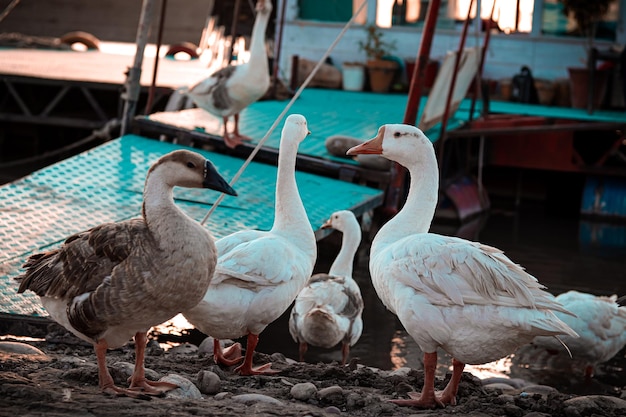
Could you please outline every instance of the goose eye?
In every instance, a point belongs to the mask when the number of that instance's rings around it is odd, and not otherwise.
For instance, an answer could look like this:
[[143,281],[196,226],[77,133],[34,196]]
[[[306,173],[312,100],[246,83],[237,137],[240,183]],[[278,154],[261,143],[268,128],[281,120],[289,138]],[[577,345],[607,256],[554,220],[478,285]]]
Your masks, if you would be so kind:
[[191,169],[195,168],[195,164],[192,162],[187,162],[187,167],[189,168],[193,168]]
[[392,135],[396,138],[398,138],[402,135],[401,134],[400,132],[394,132],[394,135]]

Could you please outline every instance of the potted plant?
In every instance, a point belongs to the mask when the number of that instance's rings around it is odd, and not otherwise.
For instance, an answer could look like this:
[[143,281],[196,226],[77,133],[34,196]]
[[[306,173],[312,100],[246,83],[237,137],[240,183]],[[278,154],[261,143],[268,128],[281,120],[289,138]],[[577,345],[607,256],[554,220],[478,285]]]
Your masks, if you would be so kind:
[[388,42],[383,40],[383,32],[373,24],[366,27],[367,36],[365,41],[360,41],[359,46],[365,52],[368,59],[366,65],[370,82],[371,90],[375,92],[388,92],[399,66],[397,61],[385,59],[395,48],[395,42]]
[[594,80],[590,80],[590,74],[591,65],[595,65],[594,59],[590,59],[598,23],[607,12],[611,3],[616,0],[559,0],[563,8],[563,12],[567,17],[571,16],[577,24],[577,29],[581,35],[585,37],[585,45],[587,56],[587,65],[585,68],[579,67],[571,67],[567,69],[570,75],[570,89],[572,104],[573,107],[582,108],[588,107],[588,86],[590,81],[594,81],[594,95],[592,105],[594,107],[598,107],[605,93],[608,76],[607,72],[599,71],[595,72],[596,75]]

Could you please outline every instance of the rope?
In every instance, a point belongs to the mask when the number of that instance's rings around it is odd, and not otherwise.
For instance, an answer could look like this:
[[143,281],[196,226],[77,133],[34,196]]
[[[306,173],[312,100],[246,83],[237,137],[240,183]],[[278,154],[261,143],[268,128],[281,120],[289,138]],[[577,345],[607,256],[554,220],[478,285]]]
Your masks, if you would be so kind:
[[6,18],[11,12],[20,2],[22,0],[13,0],[5,9],[0,15],[0,22]]
[[[326,61],[329,55],[347,31],[366,4],[368,0],[364,0],[347,23],[342,30],[317,63],[309,75],[298,89],[290,101],[281,113],[275,120],[269,129],[250,154],[239,170],[231,180],[230,185],[233,186],[238,180],[252,160],[286,114],[316,74],[319,69]],[[224,199],[226,193],[221,194],[200,223],[204,225],[210,216]]]

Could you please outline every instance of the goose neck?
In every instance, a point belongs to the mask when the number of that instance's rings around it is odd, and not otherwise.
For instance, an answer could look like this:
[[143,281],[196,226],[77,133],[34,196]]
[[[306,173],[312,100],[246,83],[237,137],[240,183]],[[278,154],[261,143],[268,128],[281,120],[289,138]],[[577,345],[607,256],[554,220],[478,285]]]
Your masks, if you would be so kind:
[[157,240],[169,240],[179,234],[173,232],[179,229],[182,224],[188,221],[188,217],[174,204],[173,195],[173,187],[160,178],[158,171],[151,174],[146,180],[144,191],[144,200],[142,208],[143,216],[151,231]]
[[254,23],[251,36],[250,47],[250,61],[258,61],[257,64],[262,64],[267,65],[266,51],[265,38],[265,34],[269,18],[269,15],[259,14]]
[[277,176],[275,195],[275,218],[272,230],[290,233],[307,232],[312,231],[307,215],[298,190],[295,175],[295,167],[297,152],[297,144],[287,140],[281,140],[278,159]]
[[347,229],[343,234],[342,245],[338,254],[331,266],[329,271],[329,275],[347,277],[352,277],[354,258],[360,242],[360,230],[349,231]]
[[390,220],[384,225],[378,233],[373,244],[387,244],[392,243],[404,237],[418,233],[427,233],[430,227],[435,211],[438,199],[438,188],[439,184],[438,171],[431,173],[427,170],[409,169],[410,181],[409,189],[405,203],[401,210]]

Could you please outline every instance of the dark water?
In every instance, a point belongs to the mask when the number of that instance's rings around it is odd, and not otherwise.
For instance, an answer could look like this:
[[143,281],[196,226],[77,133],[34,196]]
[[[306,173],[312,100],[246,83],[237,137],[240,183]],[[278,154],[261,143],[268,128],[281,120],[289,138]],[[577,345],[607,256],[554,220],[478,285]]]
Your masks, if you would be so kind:
[[[626,254],[626,224],[612,224],[582,220],[577,217],[565,217],[547,214],[541,203],[530,203],[515,211],[492,210],[488,215],[462,227],[434,223],[432,231],[441,234],[456,235],[500,248],[513,260],[523,266],[555,295],[573,289],[599,295],[626,294],[626,272],[624,259]],[[396,318],[380,302],[371,284],[368,269],[368,244],[363,243],[359,251],[355,264],[354,276],[361,288],[365,304],[363,335],[351,351],[351,357],[358,357],[360,363],[383,369],[392,369],[403,366],[420,368],[422,354]],[[525,359],[520,355],[469,370],[481,377],[504,375],[559,386],[562,392],[584,393],[575,391],[611,392],[614,386],[626,386],[626,376],[623,368],[626,364],[623,350],[615,360],[597,370],[595,380],[581,387],[582,376],[572,372],[561,375],[530,359],[525,363],[518,362]],[[258,350],[269,353],[280,352],[294,359],[298,359],[298,349],[288,332],[288,311],[262,333]],[[339,236],[331,236],[321,246],[316,272],[327,271],[339,248]],[[305,360],[309,362],[321,362],[341,361],[340,349],[329,350],[310,347]],[[440,373],[444,373],[450,363],[448,357],[440,356]]]

